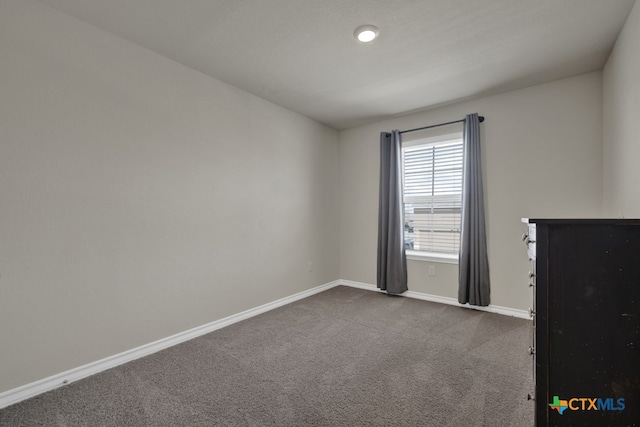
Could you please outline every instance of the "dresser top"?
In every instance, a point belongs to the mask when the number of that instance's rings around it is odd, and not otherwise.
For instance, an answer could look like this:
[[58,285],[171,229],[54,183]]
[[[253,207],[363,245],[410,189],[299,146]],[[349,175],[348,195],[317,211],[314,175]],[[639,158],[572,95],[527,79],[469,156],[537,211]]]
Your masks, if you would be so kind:
[[634,225],[640,225],[640,219],[598,218],[523,218],[520,220],[524,223],[563,225]]

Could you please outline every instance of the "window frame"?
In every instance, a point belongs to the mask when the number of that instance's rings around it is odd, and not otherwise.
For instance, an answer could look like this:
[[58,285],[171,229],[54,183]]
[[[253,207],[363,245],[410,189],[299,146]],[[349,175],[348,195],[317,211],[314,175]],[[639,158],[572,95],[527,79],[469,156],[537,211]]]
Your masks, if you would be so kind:
[[[401,163],[402,183],[404,183],[404,148],[426,145],[435,145],[442,143],[459,140],[463,140],[463,131],[457,131],[435,136],[420,138],[402,142],[402,152]],[[459,254],[452,254],[437,252],[422,251],[420,250],[405,249],[406,257],[408,260],[412,260],[443,263],[454,264],[459,264]],[[402,191],[402,203],[403,223],[404,221],[404,185]],[[403,230],[403,243],[405,234]]]

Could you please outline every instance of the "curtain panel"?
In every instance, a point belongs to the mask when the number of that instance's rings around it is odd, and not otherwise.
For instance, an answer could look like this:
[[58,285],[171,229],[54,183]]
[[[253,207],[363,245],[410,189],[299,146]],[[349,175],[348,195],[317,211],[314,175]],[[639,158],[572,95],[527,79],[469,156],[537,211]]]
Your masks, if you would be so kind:
[[459,284],[458,301],[462,304],[469,303],[470,305],[485,306],[490,305],[490,283],[485,224],[481,162],[481,152],[479,119],[477,114],[470,114],[465,117],[463,133],[464,147],[463,189],[462,204],[461,237],[459,259]]
[[403,231],[404,230],[402,208],[401,149],[401,136],[399,131],[395,130],[390,133],[385,131],[380,134],[380,177],[379,200],[378,232],[377,273],[377,287],[391,294],[400,294],[407,291],[407,273]]

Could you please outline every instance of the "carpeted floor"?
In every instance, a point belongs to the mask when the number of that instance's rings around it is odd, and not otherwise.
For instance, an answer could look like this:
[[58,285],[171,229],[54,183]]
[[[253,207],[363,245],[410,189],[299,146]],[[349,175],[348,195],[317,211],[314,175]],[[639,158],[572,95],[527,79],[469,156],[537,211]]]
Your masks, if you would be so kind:
[[531,321],[340,286],[173,347],[0,410],[0,426],[449,426],[533,426],[533,404],[527,400],[527,393],[533,391],[531,359],[526,350],[531,341]]

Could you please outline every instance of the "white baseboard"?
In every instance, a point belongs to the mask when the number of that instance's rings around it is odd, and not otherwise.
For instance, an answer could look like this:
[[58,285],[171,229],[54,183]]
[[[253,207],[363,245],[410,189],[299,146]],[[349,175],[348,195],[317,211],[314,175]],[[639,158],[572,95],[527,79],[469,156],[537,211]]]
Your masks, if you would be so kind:
[[[253,308],[224,318],[141,346],[61,373],[49,377],[17,388],[0,393],[0,409],[62,386],[159,351],[249,318],[335,287],[341,285],[372,291],[381,292],[376,286],[369,284],[347,280],[338,280]],[[529,319],[529,315],[527,311],[497,306],[479,307],[459,304],[456,299],[411,291],[407,291],[402,295],[407,297],[457,306],[467,308]]]
[[[500,306],[490,305],[486,307],[474,306],[466,304],[461,304],[454,298],[440,296],[411,291],[407,291],[400,296],[451,305],[459,307],[511,316],[526,319],[530,319],[529,311]],[[341,285],[378,292],[382,292],[374,285],[342,279],[338,283]]]
[[151,354],[235,323],[324,291],[339,285],[341,283],[338,280],[313,288],[242,312],[159,340],[61,373],[49,377],[17,388],[0,393],[0,409],[89,376]]

